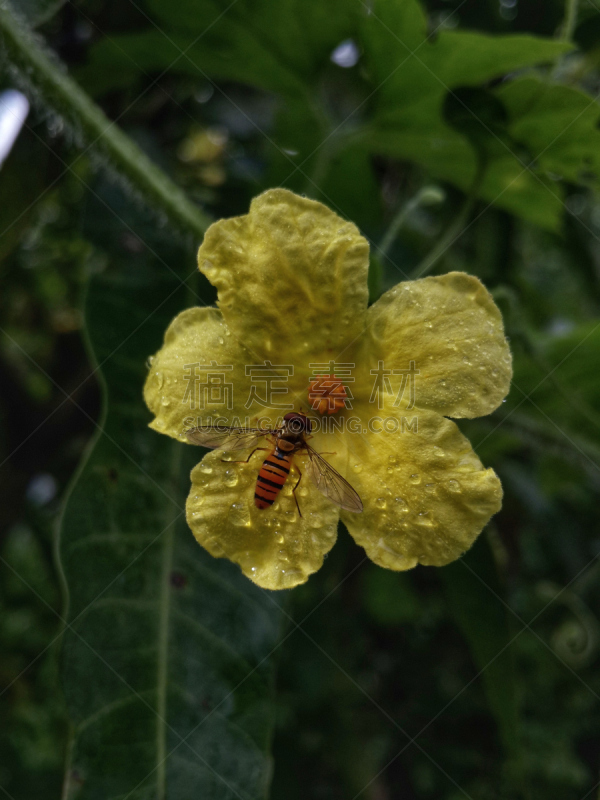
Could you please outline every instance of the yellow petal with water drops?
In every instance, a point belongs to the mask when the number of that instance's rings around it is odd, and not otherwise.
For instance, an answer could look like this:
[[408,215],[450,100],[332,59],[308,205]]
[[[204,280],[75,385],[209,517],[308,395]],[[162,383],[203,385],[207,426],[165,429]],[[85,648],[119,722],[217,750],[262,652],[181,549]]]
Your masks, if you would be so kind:
[[254,504],[254,494],[257,476],[266,453],[258,450],[246,464],[223,461],[223,452],[214,451],[207,454],[191,473],[192,486],[186,505],[187,520],[197,541],[214,557],[225,557],[240,565],[244,574],[264,589],[287,589],[306,582],[309,576],[321,567],[325,555],[335,544],[339,510],[325,498],[304,478],[296,493],[302,514],[300,518],[292,493],[297,478],[292,471],[275,504],[267,509],[257,509]]
[[[415,377],[415,403],[417,407],[432,409],[446,416],[471,418],[491,413],[508,393],[512,374],[511,354],[504,333],[502,317],[490,294],[477,278],[457,271],[448,274],[399,284],[384,294],[369,310],[367,317],[368,336],[367,359],[373,369],[383,362],[383,369],[407,370],[412,360],[417,371]],[[401,376],[389,375],[389,385],[394,393],[401,390]]]
[[387,407],[380,412],[380,421],[371,418],[371,408],[365,407],[361,416],[378,432],[347,435],[352,464],[347,476],[361,496],[364,506],[363,514],[342,513],[342,519],[355,540],[376,564],[394,570],[407,570],[418,564],[441,566],[454,560],[470,547],[487,522],[501,508],[502,490],[500,482],[493,470],[484,468],[468,441],[453,422],[434,412],[417,409],[410,410]]
[[245,372],[245,365],[252,359],[231,333],[218,310],[214,308],[189,308],[175,318],[166,331],[163,347],[149,359],[150,366],[144,389],[144,400],[155,416],[149,426],[160,432],[180,439],[183,431],[204,421],[220,419],[229,423],[236,416],[242,424],[248,414],[267,413],[267,409],[253,407],[248,411],[245,406],[250,394],[251,383]]
[[254,199],[247,215],[216,222],[208,230],[198,254],[199,268],[218,289],[220,309],[231,330],[257,359],[295,365],[295,378],[289,383],[299,392],[305,392],[310,372],[309,363],[324,363],[331,359],[352,362],[352,351],[344,349],[363,332],[368,299],[367,277],[369,246],[354,224],[346,221],[322,204],[281,189],[272,189]]

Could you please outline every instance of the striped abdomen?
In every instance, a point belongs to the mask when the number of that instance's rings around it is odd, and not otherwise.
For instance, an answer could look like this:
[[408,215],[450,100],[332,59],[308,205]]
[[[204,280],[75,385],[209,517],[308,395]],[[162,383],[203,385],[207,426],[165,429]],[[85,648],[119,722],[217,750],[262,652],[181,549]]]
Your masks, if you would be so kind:
[[255,492],[255,505],[260,509],[264,509],[270,507],[275,501],[289,474],[292,462],[292,454],[286,453],[276,448],[272,453],[267,456],[262,466],[258,476]]

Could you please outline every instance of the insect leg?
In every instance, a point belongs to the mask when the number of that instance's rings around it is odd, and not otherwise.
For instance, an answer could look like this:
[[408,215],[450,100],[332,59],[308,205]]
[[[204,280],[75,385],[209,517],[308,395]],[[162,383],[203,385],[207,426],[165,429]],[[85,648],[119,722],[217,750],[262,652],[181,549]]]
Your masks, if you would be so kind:
[[294,464],[295,469],[297,470],[300,476],[294,487],[293,492],[294,499],[297,507],[300,518],[302,518],[302,515],[296,494],[296,490],[299,485],[303,475],[299,468],[298,468],[297,464]]
[[222,459],[220,460],[224,463],[248,463],[253,454],[258,450],[269,450],[269,448],[261,447],[257,447],[251,452],[247,459],[243,460],[237,460],[235,461],[227,459]]

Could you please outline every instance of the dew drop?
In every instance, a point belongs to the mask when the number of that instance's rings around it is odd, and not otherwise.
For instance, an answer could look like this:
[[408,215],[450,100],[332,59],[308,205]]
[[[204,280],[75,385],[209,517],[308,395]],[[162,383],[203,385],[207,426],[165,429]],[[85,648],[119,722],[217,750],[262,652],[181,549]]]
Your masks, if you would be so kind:
[[164,407],[168,407],[170,404],[170,400],[168,397],[164,396],[163,397],[161,401],[161,405]]
[[360,473],[362,470],[363,469],[362,464],[358,464],[358,463],[353,465],[353,471],[356,473]]
[[428,483],[430,484],[426,484],[424,488],[426,492],[430,493],[431,494],[435,492],[437,487],[438,486],[434,483]]
[[322,525],[321,515],[316,512],[310,512],[307,519],[307,523],[310,528],[316,529],[321,527]]
[[163,373],[159,371],[158,370],[155,374],[157,380],[157,384],[159,389],[163,387],[164,378]]
[[241,503],[233,503],[230,510],[229,517],[230,520],[233,525],[239,527],[249,527],[251,524],[251,520],[249,512],[245,504]]
[[427,511],[419,512],[417,516],[416,522],[420,525],[427,527],[433,527],[434,523],[432,519]]
[[201,462],[200,467],[200,471],[206,474],[210,474],[213,472],[213,468],[207,464]]
[[[275,534],[275,541],[279,544],[283,544],[284,540],[284,538],[282,534],[278,531],[276,531]],[[280,550],[279,553],[283,553],[286,551]]]
[[151,367],[153,362],[154,362],[154,356],[149,356],[146,361],[146,365],[148,369],[149,368]]
[[386,508],[387,504],[387,503],[385,499],[386,498],[380,497],[376,499],[375,504],[377,508],[382,509],[382,510]]
[[421,481],[421,476],[417,473],[415,473],[410,476],[410,479],[411,483],[415,484],[415,485],[420,483]]
[[460,483],[456,480],[452,480],[448,481],[448,487],[449,491],[453,493],[457,493],[461,492],[461,488]]
[[239,479],[236,469],[228,469],[225,473],[224,478],[224,482],[227,487],[231,488],[237,485]]
[[224,343],[224,338],[222,337],[218,337],[218,343],[221,345],[225,344]]

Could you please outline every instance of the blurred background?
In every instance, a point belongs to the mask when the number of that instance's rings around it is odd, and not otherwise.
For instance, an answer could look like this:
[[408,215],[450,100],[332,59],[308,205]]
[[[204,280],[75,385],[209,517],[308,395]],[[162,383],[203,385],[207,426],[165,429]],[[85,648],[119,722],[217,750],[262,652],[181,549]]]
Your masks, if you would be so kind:
[[[461,269],[482,278],[501,307],[515,360],[515,382],[507,402],[491,417],[460,424],[484,463],[498,471],[505,489],[504,506],[463,561],[446,568],[395,574],[369,564],[344,530],[321,571],[288,596],[288,639],[277,652],[276,694],[272,713],[272,799],[393,800],[524,798],[580,800],[597,796],[600,758],[600,587],[598,491],[600,483],[600,209],[598,194],[600,58],[600,9],[590,1],[564,4],[556,0],[427,0],[427,42],[415,35],[414,3],[317,3],[190,2],[169,4],[164,0],[14,0],[18,11],[104,112],[212,218],[246,213],[251,198],[268,187],[282,185],[320,200],[358,225],[372,243],[371,298],[426,266],[432,274]],[[103,418],[109,394],[96,367],[97,343],[125,311],[107,302],[105,278],[126,271],[173,269],[187,278],[193,273],[198,237],[176,227],[160,207],[154,214],[129,175],[35,85],[37,76],[5,56],[0,89],[20,89],[30,98],[31,110],[0,170],[0,708],[0,789],[13,800],[80,796],[76,774],[63,794],[63,777],[73,716],[65,700],[59,653],[64,601],[54,543],[66,491]],[[479,40],[459,39],[464,31],[542,36],[551,49],[537,51],[528,39],[503,59]],[[535,100],[510,88],[521,79],[560,87]],[[157,320],[139,352],[156,351],[165,325]],[[578,49],[552,53],[567,24]],[[164,320],[186,305],[183,295],[167,294]],[[387,79],[408,41],[401,86]],[[138,366],[132,366],[130,395],[142,405]],[[198,285],[205,303],[215,299],[207,282]],[[94,304],[95,280],[105,287],[101,305]],[[434,264],[427,258],[442,243]],[[417,46],[424,60],[409,57]]]

